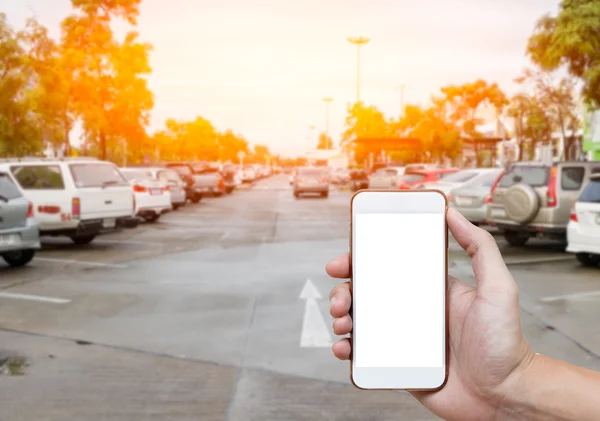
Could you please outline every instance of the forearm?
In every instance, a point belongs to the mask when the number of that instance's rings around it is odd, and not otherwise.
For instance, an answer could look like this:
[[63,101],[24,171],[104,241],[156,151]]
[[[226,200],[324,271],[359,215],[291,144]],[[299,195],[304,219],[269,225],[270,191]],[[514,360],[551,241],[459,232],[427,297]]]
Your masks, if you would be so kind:
[[513,389],[509,391],[502,406],[500,419],[520,421],[594,421],[600,420],[600,373],[582,368],[544,356],[538,355],[533,360]]

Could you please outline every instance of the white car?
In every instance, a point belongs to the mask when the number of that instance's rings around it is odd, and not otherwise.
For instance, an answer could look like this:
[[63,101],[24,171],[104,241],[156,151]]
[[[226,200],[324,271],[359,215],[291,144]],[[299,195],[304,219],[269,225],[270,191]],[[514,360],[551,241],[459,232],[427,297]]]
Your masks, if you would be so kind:
[[41,236],[68,236],[75,244],[89,244],[98,235],[106,232],[136,227],[138,222],[134,215],[134,196],[130,185],[115,165],[111,163],[91,158],[68,158],[58,159],[25,158],[21,159],[0,159],[0,170],[10,174],[25,197],[32,202],[34,215],[38,222]]
[[251,165],[247,165],[242,168],[241,175],[241,181],[244,183],[253,183],[258,178],[257,175],[256,169],[252,166]]
[[369,189],[392,189],[396,190],[400,182],[400,178],[404,175],[405,171],[403,167],[385,167],[379,169],[373,174],[369,178]]
[[596,175],[592,175],[589,182],[574,205],[571,214],[570,221],[567,228],[567,237],[568,243],[567,252],[574,253],[581,264],[585,266],[595,266],[600,264],[600,174]]
[[121,169],[121,172],[132,170],[132,171],[141,170],[147,171],[150,175],[151,179],[165,182],[168,187],[170,194],[172,208],[176,210],[180,207],[185,205],[187,201],[186,184],[181,177],[178,172],[172,169],[163,167],[128,167]]
[[135,215],[143,219],[147,222],[156,222],[162,214],[172,211],[171,198],[168,182],[156,179],[156,173],[152,169],[142,168],[122,168],[121,171],[126,178],[131,183],[135,197]]

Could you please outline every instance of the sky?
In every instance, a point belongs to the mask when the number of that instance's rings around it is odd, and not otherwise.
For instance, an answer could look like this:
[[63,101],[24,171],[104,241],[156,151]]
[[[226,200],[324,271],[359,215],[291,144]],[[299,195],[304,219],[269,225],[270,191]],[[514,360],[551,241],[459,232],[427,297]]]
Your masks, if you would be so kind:
[[[479,78],[498,83],[508,94],[515,91],[514,79],[529,64],[524,49],[537,19],[544,14],[557,12],[559,0],[307,0],[295,2],[279,0],[142,0],[138,29],[141,40],[152,44],[150,86],[155,96],[150,132],[161,129],[167,118],[192,119],[199,115],[211,121],[218,130],[231,129],[245,136],[251,144],[267,144],[274,153],[291,156],[315,148],[318,134],[326,128],[326,106],[322,99],[331,96],[329,132],[337,143],[342,132],[348,105],[356,100],[357,49],[346,40],[352,36],[365,36],[371,41],[361,49],[361,100],[382,110],[388,117],[397,116],[401,109],[400,85],[404,85],[404,103],[424,104],[441,86],[469,82]],[[71,11],[71,0],[0,0],[0,8],[16,28],[22,28],[27,17],[34,16],[58,37],[60,21]],[[116,31],[125,30],[120,24]]]

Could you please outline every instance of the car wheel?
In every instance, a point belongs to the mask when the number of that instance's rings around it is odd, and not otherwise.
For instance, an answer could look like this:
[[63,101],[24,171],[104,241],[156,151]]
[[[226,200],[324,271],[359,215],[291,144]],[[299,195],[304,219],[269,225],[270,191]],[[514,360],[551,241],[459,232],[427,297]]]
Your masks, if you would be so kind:
[[232,194],[234,190],[234,187],[230,187],[226,188],[226,194]]
[[194,196],[189,200],[194,204],[196,204],[200,202],[202,198],[202,196],[198,195]]
[[33,258],[35,254],[35,250],[18,250],[20,251],[9,252],[2,255],[3,258],[7,264],[13,267],[20,267],[24,266],[30,262]]
[[179,209],[180,205],[178,204],[172,204],[173,208],[174,211]]
[[598,265],[600,261],[600,257],[592,254],[586,253],[578,253],[577,252],[576,257],[580,264],[586,267],[593,267]]
[[504,237],[507,242],[512,246],[519,247],[524,246],[528,241],[530,237],[526,234],[520,233],[516,231],[505,231],[504,233]]
[[91,243],[96,237],[95,233],[94,235],[80,235],[72,236],[71,239],[74,244],[81,245],[86,245]]
[[324,198],[328,198],[329,194],[329,192],[324,192],[320,194],[322,195],[321,196]]
[[161,214],[155,213],[151,214],[148,214],[143,216],[143,219],[148,223],[153,223],[157,221],[159,219],[160,215]]
[[296,198],[300,198],[300,193],[298,192],[294,192],[294,197]]

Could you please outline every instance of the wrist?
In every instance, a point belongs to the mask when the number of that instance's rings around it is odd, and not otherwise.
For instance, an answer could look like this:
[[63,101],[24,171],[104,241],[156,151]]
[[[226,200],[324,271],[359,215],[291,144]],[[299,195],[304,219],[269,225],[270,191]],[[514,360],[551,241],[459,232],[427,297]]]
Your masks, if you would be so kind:
[[521,362],[504,383],[498,401],[496,420],[503,421],[523,420],[528,410],[528,405],[532,398],[530,394],[539,378],[539,373],[545,370],[541,367],[545,364],[543,356],[534,352],[529,348],[525,354]]

